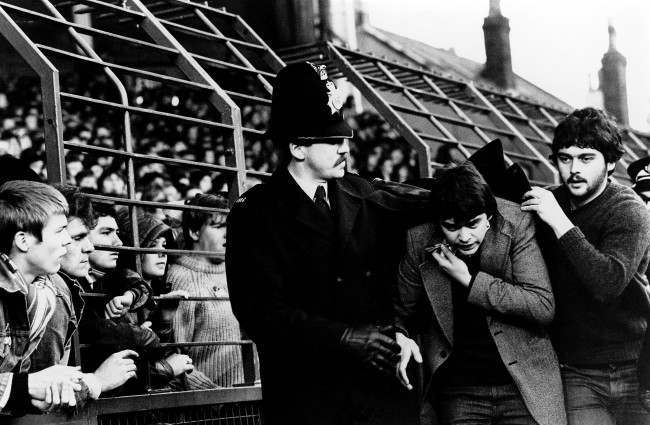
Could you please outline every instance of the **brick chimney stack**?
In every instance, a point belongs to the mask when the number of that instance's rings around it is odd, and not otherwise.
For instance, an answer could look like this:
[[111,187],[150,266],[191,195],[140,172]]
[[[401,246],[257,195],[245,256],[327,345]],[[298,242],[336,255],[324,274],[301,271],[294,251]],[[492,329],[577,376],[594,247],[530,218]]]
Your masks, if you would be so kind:
[[483,27],[485,44],[486,58],[486,63],[482,75],[486,78],[490,80],[496,85],[504,89],[514,89],[514,75],[512,69],[511,52],[509,38],[509,20],[501,14],[500,5],[500,0],[490,0],[489,16],[485,18]]
[[608,27],[609,37],[609,50],[603,55],[602,62],[602,67],[599,73],[600,85],[600,90],[602,91],[604,107],[607,112],[618,120],[618,122],[625,125],[629,124],[627,95],[626,80],[626,59],[616,48],[616,31],[611,22]]

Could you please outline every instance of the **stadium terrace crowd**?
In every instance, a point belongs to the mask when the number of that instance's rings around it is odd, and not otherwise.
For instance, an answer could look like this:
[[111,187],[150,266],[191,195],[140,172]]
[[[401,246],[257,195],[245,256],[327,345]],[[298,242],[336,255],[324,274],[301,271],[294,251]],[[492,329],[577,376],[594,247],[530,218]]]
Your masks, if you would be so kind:
[[[367,111],[355,114],[355,106],[351,96],[344,105],[348,123],[355,131],[351,146],[349,170],[364,177],[403,182],[418,176],[417,154],[378,114]],[[0,155],[7,153],[19,158],[45,181],[47,177],[39,84],[35,78],[21,77],[0,82]],[[225,156],[221,133],[213,129],[164,119],[145,121],[146,117],[134,115],[132,119],[134,150],[139,153],[225,166]],[[167,202],[191,199],[195,193],[218,193],[227,189],[226,177],[217,172],[152,162],[148,163],[136,163],[137,198]],[[70,184],[108,195],[127,196],[125,164],[109,155],[100,155],[71,149],[66,155],[67,177]],[[63,106],[64,141],[114,149],[123,149],[119,127],[115,122],[115,118],[90,107],[70,103]],[[204,103],[190,95],[181,100],[183,94],[164,91],[159,87],[150,88],[138,81],[133,81],[127,88],[134,105],[161,111],[186,115],[201,119],[209,118],[209,111]],[[246,169],[271,173],[278,167],[278,158],[270,138],[263,135],[245,138]],[[62,85],[72,92],[101,99],[107,99],[109,88],[101,76],[84,82],[78,74],[65,75]],[[242,117],[245,127],[265,131],[269,117],[267,108],[245,104],[242,108]],[[249,177],[248,187],[261,182],[258,178]]]
[[[264,422],[271,425],[434,424],[650,424],[650,340],[647,333],[650,299],[647,272],[650,256],[650,157],[637,161],[628,169],[635,188],[625,187],[608,178],[624,152],[618,128],[602,111],[587,107],[568,114],[556,127],[551,154],[562,183],[553,188],[532,187],[517,163],[507,168],[499,143],[491,143],[460,164],[449,165],[411,187],[418,165],[413,151],[374,113],[343,116],[355,108],[351,100],[338,106],[325,67],[305,62],[285,66],[275,81],[271,112],[247,106],[241,111],[250,128],[264,129],[270,116],[270,137],[246,142],[246,161],[251,169],[273,173],[267,182],[250,180],[250,187],[225,214],[227,181],[216,172],[178,170],[158,163],[136,164],[137,198],[200,207],[181,210],[116,206],[92,194],[127,196],[123,165],[111,157],[67,152],[67,184],[46,185],[37,91],[20,79],[7,83],[0,97],[3,112],[0,160],[0,416],[74,410],[99,397],[139,394],[152,390],[200,390],[251,384],[240,341],[246,336],[255,342],[255,379],[262,379]],[[219,134],[157,120],[137,127],[135,151],[159,156],[225,165]],[[111,119],[84,109],[68,108],[64,117],[66,141],[122,150]],[[190,111],[198,117],[208,118],[200,103],[133,84],[136,102],[169,112]],[[97,99],[106,95],[99,79],[83,86]],[[168,255],[167,249],[185,249],[183,255]]]

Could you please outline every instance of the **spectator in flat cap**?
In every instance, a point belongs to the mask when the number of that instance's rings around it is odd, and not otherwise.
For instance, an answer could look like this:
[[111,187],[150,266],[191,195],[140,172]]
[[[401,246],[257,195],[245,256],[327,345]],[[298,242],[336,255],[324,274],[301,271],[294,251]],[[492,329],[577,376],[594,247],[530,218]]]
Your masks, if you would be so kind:
[[226,261],[228,284],[233,310],[241,325],[259,347],[265,419],[268,424],[380,424],[415,423],[418,410],[397,408],[409,394],[399,383],[395,375],[399,347],[395,340],[391,295],[395,287],[394,276],[399,256],[397,219],[374,199],[374,188],[364,179],[346,172],[352,132],[340,112],[341,103],[324,67],[304,62],[288,65],[276,77],[272,100],[270,133],[283,162],[267,183],[256,185],[235,202],[228,219]]

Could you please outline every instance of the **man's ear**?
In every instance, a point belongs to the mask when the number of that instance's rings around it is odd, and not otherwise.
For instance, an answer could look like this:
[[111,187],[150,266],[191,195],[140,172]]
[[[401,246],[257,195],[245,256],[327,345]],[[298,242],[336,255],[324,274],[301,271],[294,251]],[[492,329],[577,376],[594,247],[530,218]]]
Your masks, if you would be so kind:
[[30,248],[33,245],[34,237],[32,234],[24,231],[19,231],[14,235],[13,244],[15,249],[22,253],[26,253]]
[[303,161],[305,158],[304,146],[299,145],[292,143],[289,144],[289,149],[290,155],[294,158],[299,161]]
[[608,162],[609,163],[606,163],[607,170],[608,174],[610,174],[612,173],[614,169],[616,164]]
[[198,242],[199,238],[200,231],[198,231],[190,230],[188,233],[193,242]]

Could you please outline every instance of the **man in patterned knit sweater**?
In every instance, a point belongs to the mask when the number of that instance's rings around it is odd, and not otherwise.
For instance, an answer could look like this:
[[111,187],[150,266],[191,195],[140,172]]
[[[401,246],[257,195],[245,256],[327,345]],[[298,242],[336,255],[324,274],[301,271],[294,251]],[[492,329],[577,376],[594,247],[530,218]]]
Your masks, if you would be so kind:
[[[173,328],[177,342],[236,341],[241,339],[239,323],[233,314],[229,300],[213,300],[209,301],[181,301],[173,321]],[[229,297],[226,282],[225,265],[222,257],[209,257],[197,255],[188,255],[179,258],[169,269],[167,279],[172,291],[185,289],[191,297]],[[245,382],[240,345],[192,346],[188,351],[197,370],[202,372],[218,386],[231,386]],[[214,213],[188,210],[183,213],[183,230],[186,249],[198,251],[209,251],[223,254],[226,240],[226,213]],[[196,206],[227,209],[227,201],[218,195],[198,194],[189,203]]]

